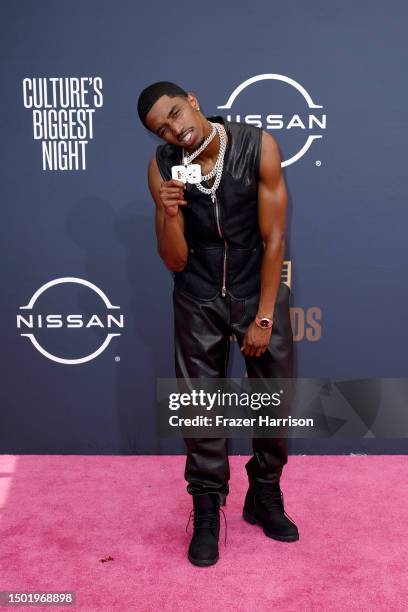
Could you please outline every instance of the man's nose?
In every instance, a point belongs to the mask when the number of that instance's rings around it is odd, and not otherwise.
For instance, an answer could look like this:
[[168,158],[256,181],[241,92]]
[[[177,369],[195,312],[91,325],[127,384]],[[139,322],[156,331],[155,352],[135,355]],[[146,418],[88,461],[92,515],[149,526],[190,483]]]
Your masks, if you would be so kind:
[[179,125],[176,123],[175,122],[172,126],[172,130],[177,139],[179,139],[182,134],[184,130],[183,126]]

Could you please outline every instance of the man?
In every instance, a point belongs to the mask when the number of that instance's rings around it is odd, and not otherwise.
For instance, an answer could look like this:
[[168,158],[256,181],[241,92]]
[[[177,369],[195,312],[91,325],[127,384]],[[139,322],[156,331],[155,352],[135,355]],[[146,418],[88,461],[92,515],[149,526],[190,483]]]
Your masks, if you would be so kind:
[[[160,81],[142,90],[138,102],[138,115],[145,127],[165,141],[157,150],[148,167],[148,185],[156,207],[156,231],[159,255],[174,277],[173,302],[174,306],[175,366],[177,378],[226,377],[231,335],[235,335],[245,360],[248,378],[291,378],[293,345],[289,308],[290,289],[280,279],[285,246],[287,195],[278,147],[272,136],[256,126],[225,121],[221,116],[205,117],[200,110],[196,96],[171,82]],[[196,566],[213,565],[219,558],[220,505],[224,505],[229,491],[228,440],[223,438],[185,438],[187,451],[185,471],[187,490],[193,497],[194,533],[189,546],[188,557]],[[297,527],[285,512],[279,483],[283,467],[288,460],[286,438],[253,438],[254,455],[246,465],[249,482],[242,515],[250,524],[261,524],[266,535],[277,540],[289,542],[299,539]],[[196,184],[172,178],[172,167],[187,161],[201,166],[202,181]]]

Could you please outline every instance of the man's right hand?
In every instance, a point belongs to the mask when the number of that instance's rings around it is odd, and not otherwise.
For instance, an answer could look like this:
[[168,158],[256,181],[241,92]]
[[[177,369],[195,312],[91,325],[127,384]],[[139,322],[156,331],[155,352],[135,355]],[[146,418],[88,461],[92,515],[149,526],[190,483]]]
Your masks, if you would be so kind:
[[159,189],[159,196],[164,208],[165,214],[172,218],[178,215],[178,207],[179,205],[183,206],[188,204],[184,198],[184,191],[186,187],[186,184],[179,180],[171,179],[171,180],[162,182]]

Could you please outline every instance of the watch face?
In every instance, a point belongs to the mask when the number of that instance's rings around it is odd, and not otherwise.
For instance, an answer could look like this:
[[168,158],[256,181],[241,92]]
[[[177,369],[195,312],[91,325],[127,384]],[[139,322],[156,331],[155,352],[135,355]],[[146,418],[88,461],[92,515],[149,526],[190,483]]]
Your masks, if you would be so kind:
[[262,327],[268,327],[269,323],[268,319],[261,319],[260,323]]

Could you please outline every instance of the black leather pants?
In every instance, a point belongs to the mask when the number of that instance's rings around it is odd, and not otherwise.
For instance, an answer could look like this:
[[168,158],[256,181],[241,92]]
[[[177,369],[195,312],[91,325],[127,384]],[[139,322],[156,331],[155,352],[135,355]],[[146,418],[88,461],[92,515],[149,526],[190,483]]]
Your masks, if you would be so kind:
[[[249,323],[254,320],[259,304],[259,294],[243,300],[236,300],[227,293],[225,298],[220,296],[210,301],[195,298],[174,286],[173,294],[175,345],[175,369],[177,378],[211,377],[226,378],[231,334],[235,334],[240,348]],[[229,491],[228,483],[230,476],[228,456],[228,438],[184,438],[187,449],[185,478],[188,483],[187,490],[190,494],[201,492],[218,492],[224,505]],[[268,348],[260,357],[244,356],[248,377],[273,378],[291,378],[293,374],[293,341],[289,307],[290,291],[287,285],[281,282],[275,305],[273,328]],[[254,455],[245,466],[249,479],[260,478],[275,482],[280,480],[282,469],[288,458],[288,438],[253,438],[252,443]]]

